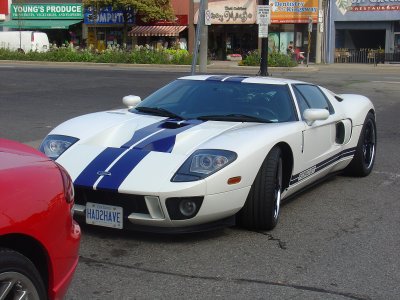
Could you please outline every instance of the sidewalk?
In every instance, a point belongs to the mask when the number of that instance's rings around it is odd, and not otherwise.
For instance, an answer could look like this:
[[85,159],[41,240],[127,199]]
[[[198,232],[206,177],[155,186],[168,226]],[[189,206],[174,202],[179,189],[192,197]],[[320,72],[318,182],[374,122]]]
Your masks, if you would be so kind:
[[[170,71],[177,72],[183,72],[188,73],[192,70],[190,65],[184,65],[132,64],[102,63],[70,62],[24,61],[0,60],[0,66],[9,65],[16,65],[25,66],[33,65],[45,67],[86,68],[94,69],[107,68],[129,69]],[[362,72],[370,70],[389,69],[400,70],[400,64],[379,64],[376,66],[372,64],[317,64],[310,63],[309,66],[302,64],[295,67],[268,67],[268,74],[287,72],[316,72],[320,70],[347,70],[359,70]],[[249,75],[258,75],[260,67],[258,66],[238,66],[238,61],[211,61],[209,65],[208,64],[206,74],[214,74],[223,73]],[[197,66],[196,73],[199,73],[199,66]]]

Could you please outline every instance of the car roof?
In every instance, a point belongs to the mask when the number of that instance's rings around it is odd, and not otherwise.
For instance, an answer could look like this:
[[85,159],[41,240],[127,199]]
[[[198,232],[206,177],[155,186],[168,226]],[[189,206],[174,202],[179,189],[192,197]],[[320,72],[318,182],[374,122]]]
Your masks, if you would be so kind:
[[237,82],[248,83],[269,84],[274,84],[279,85],[304,83],[306,82],[296,80],[280,78],[270,77],[252,76],[230,75],[194,75],[190,76],[184,76],[177,79],[190,80],[206,81]]

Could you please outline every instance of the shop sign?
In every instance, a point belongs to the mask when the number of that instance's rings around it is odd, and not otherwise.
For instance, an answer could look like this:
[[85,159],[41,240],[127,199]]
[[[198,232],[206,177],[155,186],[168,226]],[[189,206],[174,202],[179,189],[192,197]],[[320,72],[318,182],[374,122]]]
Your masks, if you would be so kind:
[[312,18],[313,22],[316,23],[318,19],[318,0],[301,0],[297,1],[281,0],[270,0],[271,14],[271,23],[308,23],[310,18]]
[[83,17],[82,4],[70,4],[64,3],[66,4],[11,4],[11,13],[12,19],[82,19]]
[[[94,10],[94,8],[90,7],[85,9],[84,18],[84,24],[108,25],[117,24],[124,24],[124,12],[121,10],[113,10],[111,6],[100,9],[98,15]],[[131,10],[126,11],[127,17],[127,24],[134,24],[134,15]]]
[[[208,9],[210,12],[210,16],[211,24],[256,24],[256,1],[252,0],[229,0],[223,1],[215,0],[217,1],[209,0],[208,3]],[[195,4],[195,8],[194,23],[197,24],[198,16],[199,4]]]
[[337,0],[335,4],[338,10],[344,15],[348,12],[370,12],[391,11],[400,11],[400,0]]

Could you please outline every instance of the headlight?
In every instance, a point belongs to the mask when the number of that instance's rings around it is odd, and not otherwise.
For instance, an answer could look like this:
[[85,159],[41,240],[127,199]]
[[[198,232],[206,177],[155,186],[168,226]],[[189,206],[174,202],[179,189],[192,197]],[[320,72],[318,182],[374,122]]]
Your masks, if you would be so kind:
[[52,159],[55,160],[65,151],[72,145],[78,141],[78,139],[73,137],[60,135],[48,135],[43,141],[39,148],[39,150]]
[[207,177],[228,165],[233,162],[237,158],[237,154],[234,152],[226,150],[215,150],[212,149],[208,150],[198,150],[193,153],[184,163],[179,169],[173,177],[171,181],[174,182],[185,182],[196,181]]

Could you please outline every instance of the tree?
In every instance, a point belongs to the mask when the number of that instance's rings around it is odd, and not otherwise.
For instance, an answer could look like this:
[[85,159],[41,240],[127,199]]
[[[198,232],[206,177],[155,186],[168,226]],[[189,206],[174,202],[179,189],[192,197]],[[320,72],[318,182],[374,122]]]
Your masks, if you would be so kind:
[[155,21],[160,20],[174,20],[174,15],[173,10],[171,6],[170,0],[83,0],[84,7],[92,7],[96,11],[95,16],[96,18],[99,11],[103,8],[109,7],[111,6],[113,10],[119,10],[123,12],[124,21],[123,28],[123,43],[126,43],[128,27],[128,22],[135,16],[145,22]]

